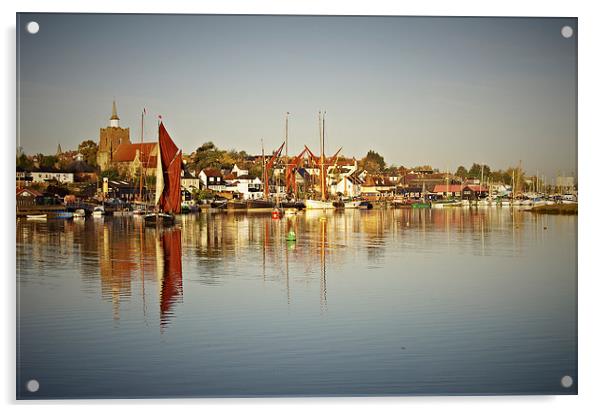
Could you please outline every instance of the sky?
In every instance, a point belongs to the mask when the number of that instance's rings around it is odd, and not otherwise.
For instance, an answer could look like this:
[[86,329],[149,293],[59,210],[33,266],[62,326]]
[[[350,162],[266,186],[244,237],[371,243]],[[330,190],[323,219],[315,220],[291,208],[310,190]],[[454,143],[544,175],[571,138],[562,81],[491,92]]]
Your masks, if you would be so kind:
[[[521,164],[528,173],[552,176],[577,173],[577,20],[572,18],[450,18],[404,17],[159,15],[24,14],[17,15],[18,93],[18,144],[28,153],[55,153],[59,142],[63,150],[74,149],[84,139],[99,140],[99,128],[108,126],[112,102],[115,98],[121,126],[130,128],[132,142],[140,140],[142,108],[146,108],[145,141],[156,139],[158,114],[178,146],[187,154],[209,140],[221,148],[261,153],[261,139],[269,152],[284,141],[285,113],[289,111],[289,154],[299,153],[306,143],[315,153],[319,151],[318,110],[326,110],[326,154],[343,147],[342,154],[362,158],[370,148],[383,155],[387,163],[409,167],[427,164],[439,169],[454,171],[460,164],[485,163],[498,170]],[[28,34],[26,23],[36,21],[41,26],[38,34]],[[561,35],[562,27],[571,26],[575,34],[568,39]]]

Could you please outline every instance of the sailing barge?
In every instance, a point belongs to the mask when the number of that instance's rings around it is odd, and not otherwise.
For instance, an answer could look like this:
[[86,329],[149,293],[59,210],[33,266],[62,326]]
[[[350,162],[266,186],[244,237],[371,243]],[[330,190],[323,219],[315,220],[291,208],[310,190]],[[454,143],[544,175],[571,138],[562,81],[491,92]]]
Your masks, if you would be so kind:
[[162,122],[159,122],[159,154],[157,158],[156,188],[155,199],[155,212],[145,215],[144,220],[146,225],[153,226],[172,226],[175,222],[175,214],[181,213],[181,176],[182,154],[181,150],[177,147],[169,135]]

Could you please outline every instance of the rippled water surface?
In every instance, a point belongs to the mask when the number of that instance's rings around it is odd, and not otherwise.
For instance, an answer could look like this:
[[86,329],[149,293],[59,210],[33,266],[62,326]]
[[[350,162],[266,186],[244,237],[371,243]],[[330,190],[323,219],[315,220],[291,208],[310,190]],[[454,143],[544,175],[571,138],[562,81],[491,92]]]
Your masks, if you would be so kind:
[[[480,209],[454,208],[437,210],[376,210],[321,213],[309,211],[296,217],[273,221],[268,213],[204,213],[179,217],[176,229],[159,232],[145,227],[139,217],[110,217],[77,221],[17,221],[18,333],[18,398],[37,398],[298,395],[483,394],[502,393],[575,394],[577,386],[577,218],[573,216],[540,216],[508,209]],[[32,378],[40,382],[39,392],[29,393],[24,385]],[[561,386],[561,377],[568,375],[575,381],[571,388]],[[286,241],[286,233],[293,228],[297,241]]]

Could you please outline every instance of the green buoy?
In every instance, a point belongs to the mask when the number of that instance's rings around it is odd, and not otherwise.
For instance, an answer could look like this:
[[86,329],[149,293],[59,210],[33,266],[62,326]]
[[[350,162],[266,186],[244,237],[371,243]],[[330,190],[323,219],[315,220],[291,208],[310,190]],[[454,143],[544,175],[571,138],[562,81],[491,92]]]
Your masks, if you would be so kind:
[[286,240],[289,241],[296,241],[296,235],[294,231],[292,229],[291,232],[290,230],[286,236]]

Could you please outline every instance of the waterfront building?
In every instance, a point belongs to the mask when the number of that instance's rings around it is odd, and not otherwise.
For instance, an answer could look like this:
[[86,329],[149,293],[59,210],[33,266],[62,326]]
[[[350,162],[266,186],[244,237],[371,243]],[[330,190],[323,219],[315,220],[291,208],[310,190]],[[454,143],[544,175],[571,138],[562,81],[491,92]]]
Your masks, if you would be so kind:
[[70,172],[42,170],[43,171],[34,171],[28,173],[33,183],[40,183],[56,181],[60,183],[74,183],[74,174]]
[[37,204],[38,200],[42,198],[43,194],[36,190],[29,188],[18,188],[16,191],[16,202],[17,208],[21,207],[28,207]]
[[202,182],[204,187],[211,190],[219,192],[226,190],[226,183],[222,174],[221,171],[215,168],[204,168],[200,174],[200,178]]
[[201,190],[201,182],[200,178],[196,177],[185,168],[182,168],[181,175],[181,182],[180,180],[181,187],[189,191],[197,190]]

